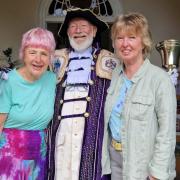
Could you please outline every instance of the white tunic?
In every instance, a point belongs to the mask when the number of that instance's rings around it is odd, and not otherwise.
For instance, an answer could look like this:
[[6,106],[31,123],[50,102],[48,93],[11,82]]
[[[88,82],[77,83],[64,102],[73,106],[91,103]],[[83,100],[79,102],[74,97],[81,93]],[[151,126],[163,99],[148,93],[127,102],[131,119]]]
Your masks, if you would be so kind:
[[[81,150],[83,138],[84,131],[85,117],[76,117],[72,118],[61,118],[61,122],[56,135],[55,160],[55,180],[79,180],[79,172],[81,156]],[[83,101],[76,101],[72,101],[64,102],[62,107],[61,116],[73,115],[82,114],[86,113],[87,101],[81,100]],[[80,86],[67,86],[65,89],[64,100],[77,99],[85,97],[88,97],[88,89]],[[82,78],[81,71],[80,73],[81,81],[88,82],[90,75],[90,71],[88,71],[87,77]],[[76,60],[71,63],[73,64],[68,64],[72,71],[74,67],[73,63],[76,61],[76,63],[81,65],[82,64],[77,62],[83,60]],[[89,49],[83,53],[83,56],[91,55],[90,51],[93,49]],[[69,83],[73,83],[77,78],[67,77]],[[92,63],[86,63],[85,68],[82,69],[90,69]],[[77,54],[69,53],[71,58],[77,56]],[[74,84],[79,83],[83,83],[81,82],[74,82]],[[91,57],[88,59],[92,59],[92,55]],[[73,77],[71,73],[69,74]]]

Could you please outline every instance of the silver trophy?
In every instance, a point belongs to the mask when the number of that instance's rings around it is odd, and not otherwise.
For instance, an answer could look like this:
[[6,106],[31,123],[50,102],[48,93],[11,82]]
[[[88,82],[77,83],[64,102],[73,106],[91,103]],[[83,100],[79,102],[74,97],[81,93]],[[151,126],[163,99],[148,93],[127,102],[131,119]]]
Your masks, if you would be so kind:
[[165,40],[156,44],[156,48],[159,53],[160,53],[162,62],[162,67],[166,69],[166,70],[169,74],[171,78],[171,79],[175,86],[177,84],[178,72],[179,63],[180,57],[180,42],[178,40],[170,39],[169,40]]
[[157,49],[161,56],[162,62],[162,66],[168,70],[170,69],[177,68],[179,67],[180,51],[180,42],[178,40],[170,39],[169,40],[165,40],[161,42],[156,45],[156,49]]

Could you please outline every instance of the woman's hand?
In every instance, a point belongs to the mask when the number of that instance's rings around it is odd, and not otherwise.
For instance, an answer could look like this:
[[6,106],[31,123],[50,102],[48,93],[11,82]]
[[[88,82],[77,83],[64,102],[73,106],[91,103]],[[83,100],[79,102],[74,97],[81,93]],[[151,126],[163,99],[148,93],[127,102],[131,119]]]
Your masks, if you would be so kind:
[[6,113],[0,113],[0,136],[4,125],[5,120],[7,119],[7,115],[9,114]]

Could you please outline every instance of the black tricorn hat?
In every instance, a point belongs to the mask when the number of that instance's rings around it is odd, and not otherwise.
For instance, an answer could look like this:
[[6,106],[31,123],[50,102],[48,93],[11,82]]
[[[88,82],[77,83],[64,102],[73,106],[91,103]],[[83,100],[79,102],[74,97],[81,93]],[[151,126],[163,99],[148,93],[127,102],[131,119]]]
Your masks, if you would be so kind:
[[63,36],[61,37],[67,36],[67,32],[68,26],[71,20],[75,18],[82,18],[86,20],[92,24],[97,27],[97,34],[98,34],[104,31],[109,28],[108,24],[98,18],[99,17],[95,14],[89,9],[73,8],[67,10],[67,15],[66,13],[65,19],[59,30],[58,35]]

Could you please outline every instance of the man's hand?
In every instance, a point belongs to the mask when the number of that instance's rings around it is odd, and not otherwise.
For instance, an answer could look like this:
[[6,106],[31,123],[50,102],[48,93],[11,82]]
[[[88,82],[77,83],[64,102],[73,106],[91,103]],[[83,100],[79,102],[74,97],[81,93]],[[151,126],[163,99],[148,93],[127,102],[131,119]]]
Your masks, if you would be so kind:
[[5,72],[4,71],[0,71],[0,79],[7,80],[8,78],[8,74]]
[[1,68],[0,66],[0,80],[7,80],[8,78],[8,72],[12,70],[13,69],[7,68]]

